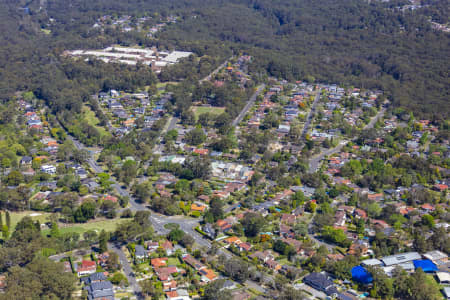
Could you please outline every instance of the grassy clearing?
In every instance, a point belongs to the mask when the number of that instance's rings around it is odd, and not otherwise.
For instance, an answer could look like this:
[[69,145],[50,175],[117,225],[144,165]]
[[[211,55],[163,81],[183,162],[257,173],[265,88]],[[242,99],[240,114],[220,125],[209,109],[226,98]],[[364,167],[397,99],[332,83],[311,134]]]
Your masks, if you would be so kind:
[[[85,232],[90,230],[94,230],[98,232],[98,233],[104,230],[108,232],[112,232],[116,229],[117,225],[127,221],[127,219],[123,219],[117,218],[118,219],[102,220],[97,221],[95,220],[87,223],[81,224],[75,224],[64,227],[60,226],[59,231],[62,233],[79,233],[81,236]],[[43,230],[43,234],[47,234],[51,230],[47,229]]]
[[[50,213],[43,212],[29,211],[25,211],[21,212],[10,212],[11,223],[11,227],[10,232],[14,231],[16,225],[22,218],[26,216],[30,216],[33,220],[34,221],[38,221],[42,224],[48,222],[48,217],[52,214]],[[6,212],[2,211],[2,215],[4,224],[5,224],[5,213]]]
[[195,118],[198,119],[198,116],[203,113],[207,113],[206,112],[216,115],[219,115],[223,113],[225,110],[225,108],[223,107],[209,107],[197,106],[193,108],[193,111],[195,115]]
[[175,265],[175,266],[180,264],[180,262],[178,258],[173,257],[169,257],[168,260],[167,265],[172,266],[170,265]]
[[84,105],[82,109],[83,117],[83,118],[88,124],[97,128],[102,136],[104,136],[108,134],[108,133],[104,127],[97,125],[101,122],[100,121],[96,116],[95,112],[91,110],[89,106]]

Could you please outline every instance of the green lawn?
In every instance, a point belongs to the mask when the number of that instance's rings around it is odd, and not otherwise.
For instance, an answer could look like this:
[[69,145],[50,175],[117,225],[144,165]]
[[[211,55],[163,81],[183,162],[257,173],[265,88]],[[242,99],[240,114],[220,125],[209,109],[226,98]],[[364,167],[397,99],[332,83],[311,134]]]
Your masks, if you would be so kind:
[[95,112],[91,110],[89,106],[84,105],[82,109],[83,117],[84,119],[88,124],[97,128],[102,136],[109,134],[104,127],[97,125],[101,122],[100,121],[96,116]]
[[210,107],[196,106],[192,109],[195,115],[196,120],[200,114],[208,112],[215,115],[218,115],[224,112],[226,108],[222,107]]
[[[59,229],[61,233],[65,233],[72,232],[82,234],[87,231],[92,230],[99,232],[103,230],[108,231],[106,232],[111,232],[115,230],[117,225],[127,221],[127,219],[122,219],[119,218],[115,219],[95,221],[82,224],[71,224],[66,227],[62,227],[61,224]],[[49,233],[49,229],[45,229],[42,233],[47,235]]]
[[180,262],[178,258],[173,257],[169,257],[168,260],[167,265],[172,266],[170,265],[175,265],[175,266],[179,264],[180,264]]
[[[14,232],[13,231],[16,225],[22,218],[26,216],[30,216],[34,221],[38,220],[41,224],[44,223],[48,222],[48,217],[52,214],[50,213],[43,212],[29,211],[25,211],[21,212],[10,212],[11,224],[10,232]],[[5,218],[5,213],[6,212],[2,211],[2,217],[4,224],[6,223]]]

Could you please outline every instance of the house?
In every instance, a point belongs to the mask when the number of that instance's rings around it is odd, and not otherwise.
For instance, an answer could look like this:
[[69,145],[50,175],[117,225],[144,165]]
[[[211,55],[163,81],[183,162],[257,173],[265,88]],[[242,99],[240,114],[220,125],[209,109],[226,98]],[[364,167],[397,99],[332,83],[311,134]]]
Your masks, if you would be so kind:
[[172,255],[174,253],[174,249],[173,245],[170,241],[166,240],[161,246],[165,251],[168,256]]
[[193,268],[198,271],[204,268],[205,268],[205,266],[197,260],[190,255],[189,254],[185,254],[187,255],[182,256],[183,261],[189,265]]
[[216,232],[212,225],[209,223],[207,223],[203,226],[202,230],[203,228],[203,230],[209,238],[214,239],[216,236]]
[[202,268],[199,272],[199,273],[201,276],[201,281],[209,283],[207,282],[210,282],[215,280],[219,277],[210,269],[206,268]]
[[299,241],[295,239],[291,238],[283,238],[282,241],[290,245],[295,249],[297,253],[300,253],[302,249],[302,242]]
[[200,155],[207,155],[209,152],[209,150],[207,149],[194,149],[193,152]]
[[448,185],[444,184],[435,184],[433,187],[435,190],[440,192],[444,191],[448,189]]
[[228,246],[232,245],[237,246],[243,242],[239,239],[239,238],[235,236],[231,236],[231,237],[224,239],[224,241],[227,245]]
[[210,199],[211,198],[207,195],[201,195],[197,197],[197,199],[206,203],[209,203]]
[[426,204],[421,205],[421,209],[426,212],[427,212],[427,213],[435,210],[435,207],[432,205],[428,203],[424,203]]
[[114,300],[114,295],[113,286],[111,282],[109,281],[98,281],[100,282],[95,282],[93,283],[89,286],[85,287],[88,293],[88,300]]
[[218,220],[216,223],[222,232],[225,232],[223,233],[230,231],[232,228],[232,224],[231,224],[224,220]]
[[20,161],[20,165],[23,166],[30,166],[32,163],[32,157],[28,156],[23,156]]
[[354,214],[355,218],[359,219],[361,218],[365,220],[367,219],[367,213],[363,210],[358,208],[354,210]]
[[81,263],[81,264],[77,269],[78,276],[82,276],[95,273],[97,268],[96,263],[95,261],[89,261],[83,260]]
[[191,207],[191,211],[197,211],[202,213],[206,210],[207,206],[205,204],[199,203],[194,203],[196,202],[192,203]]
[[352,255],[363,256],[367,254],[369,249],[368,248],[364,243],[352,243],[350,247],[349,246],[348,254]]
[[282,214],[281,218],[281,222],[287,224],[291,225],[295,224],[296,218],[296,216],[295,215],[287,214],[283,213],[285,214]]
[[325,293],[330,296],[334,294],[338,291],[337,290],[332,281],[327,278],[329,277],[322,273],[320,273],[315,272],[309,274],[303,278],[303,282],[308,285],[314,288],[315,289]]
[[267,250],[263,252],[259,251],[258,251],[254,253],[249,256],[251,258],[256,258],[260,261],[264,263],[269,260],[271,259],[273,260],[275,258],[273,254],[272,254]]
[[232,299],[229,300],[247,300],[251,298],[252,296],[248,293],[244,291],[240,290],[232,293]]
[[51,175],[56,174],[56,167],[52,165],[42,165],[40,169],[42,171],[40,172],[46,173]]
[[95,273],[94,273],[89,276],[81,278],[81,283],[82,281],[85,285],[89,285],[96,282],[106,281],[107,279],[107,278],[103,272],[97,272]]
[[440,284],[450,284],[450,273],[446,272],[438,272],[437,271],[436,276]]
[[249,250],[253,247],[252,246],[251,244],[247,242],[242,242],[244,243],[240,243],[237,247],[241,252],[244,251],[251,251]]
[[82,169],[79,169],[75,171],[76,175],[81,179],[83,179],[87,178],[88,174],[86,170]]
[[335,221],[334,225],[337,226],[344,226],[346,221],[346,212],[342,210],[337,210],[335,214]]
[[153,268],[158,269],[156,268],[166,267],[167,265],[168,258],[166,257],[162,258],[155,258],[151,259],[151,264]]
[[271,259],[267,261],[266,260],[265,264],[267,267],[275,271],[277,271],[281,269],[281,265],[276,261],[272,259]]
[[148,252],[153,252],[157,250],[159,246],[159,243],[157,242],[150,241],[146,243],[147,249],[150,251]]
[[163,283],[163,291],[166,292],[171,291],[175,291],[177,287],[177,282],[174,280],[170,280],[172,281],[164,282]]
[[145,249],[142,245],[136,245],[135,248],[135,260],[139,262],[141,262],[145,260],[148,256],[148,255]]
[[164,267],[156,269],[155,272],[157,275],[160,281],[166,281],[170,279],[170,275],[178,272],[178,269],[174,266],[170,266],[168,267]]
[[221,289],[221,290],[226,289],[233,289],[237,288],[237,287],[236,283],[230,280],[226,280],[223,284],[223,285]]
[[432,251],[430,251],[422,255],[426,258],[440,265],[441,264],[447,261],[448,257],[446,254],[440,251],[436,250]]

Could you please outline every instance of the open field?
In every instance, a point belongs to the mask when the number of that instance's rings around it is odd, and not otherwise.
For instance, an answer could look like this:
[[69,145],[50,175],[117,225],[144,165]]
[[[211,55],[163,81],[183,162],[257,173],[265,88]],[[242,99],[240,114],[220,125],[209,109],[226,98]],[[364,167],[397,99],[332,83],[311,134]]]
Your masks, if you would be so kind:
[[[42,224],[48,222],[48,217],[52,214],[50,213],[43,212],[29,211],[25,211],[21,212],[10,212],[11,224],[10,232],[13,232],[16,225],[22,218],[26,216],[30,216],[34,221],[38,221]],[[6,212],[2,211],[2,216],[4,224],[5,224],[5,213]]]
[[195,115],[195,118],[198,119],[199,115],[206,112],[216,115],[222,114],[225,110],[225,108],[223,107],[208,107],[200,106],[196,106],[192,108]]
[[91,110],[89,106],[84,105],[82,109],[83,117],[84,119],[88,124],[97,128],[102,136],[109,134],[106,130],[106,129],[101,126],[99,126],[97,125],[101,122],[100,121],[96,116],[95,112]]
[[[92,230],[99,232],[103,230],[108,231],[106,232],[111,232],[115,230],[117,225],[121,223],[125,222],[130,219],[123,219],[118,218],[114,219],[110,219],[106,220],[105,219],[97,221],[94,220],[90,222],[81,224],[70,224],[64,227],[60,224],[59,232],[66,233],[70,232],[82,234],[87,231]],[[51,230],[47,229],[43,230],[43,234],[46,234]]]

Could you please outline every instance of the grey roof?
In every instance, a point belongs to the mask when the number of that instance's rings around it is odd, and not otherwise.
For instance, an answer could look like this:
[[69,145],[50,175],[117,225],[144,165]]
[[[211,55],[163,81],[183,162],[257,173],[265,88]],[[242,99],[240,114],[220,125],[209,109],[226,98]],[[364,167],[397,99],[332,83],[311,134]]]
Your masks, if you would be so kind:
[[138,257],[144,257],[146,254],[144,247],[141,245],[136,245],[135,248],[135,256]]
[[408,262],[415,260],[419,260],[421,259],[421,255],[417,252],[409,252],[405,253],[402,253],[394,255],[384,257],[381,259],[386,266],[388,266],[400,264]]
[[379,266],[383,264],[380,260],[376,259],[365,259],[367,260],[363,260],[361,263],[366,266]]
[[102,291],[97,291],[88,294],[88,298],[89,300],[100,299],[104,300],[105,299],[110,300],[114,300],[114,294],[113,290],[106,290]]
[[104,273],[100,272],[98,272],[93,274],[92,274],[87,278],[91,281],[89,282],[98,281],[106,281],[107,279],[107,278]]
[[333,282],[327,278],[328,277],[324,274],[313,272],[315,273],[311,273],[303,278],[303,282],[321,291],[325,291],[329,288],[333,286]]
[[87,289],[89,293],[92,293],[96,291],[112,290],[113,288],[113,286],[111,282],[109,281],[102,281],[98,282],[95,282],[90,285]]

